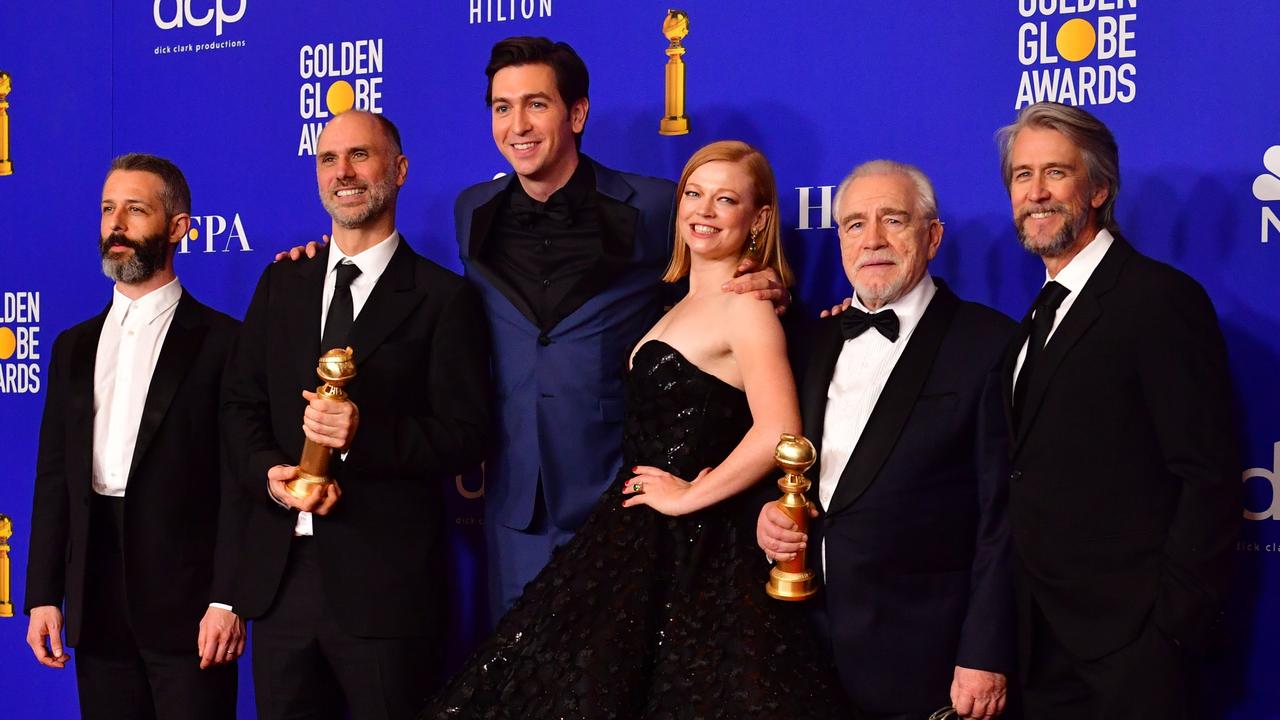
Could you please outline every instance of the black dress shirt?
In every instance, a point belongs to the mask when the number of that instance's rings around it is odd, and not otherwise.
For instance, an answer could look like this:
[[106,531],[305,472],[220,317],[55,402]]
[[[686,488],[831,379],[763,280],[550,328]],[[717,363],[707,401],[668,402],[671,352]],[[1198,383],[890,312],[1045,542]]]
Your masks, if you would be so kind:
[[589,162],[580,162],[569,181],[544,202],[533,200],[518,181],[512,183],[505,199],[499,202],[492,232],[494,241],[486,243],[484,260],[529,304],[539,326],[545,333],[594,294],[587,281],[589,274],[602,261],[605,251],[604,226],[601,220],[593,170]]

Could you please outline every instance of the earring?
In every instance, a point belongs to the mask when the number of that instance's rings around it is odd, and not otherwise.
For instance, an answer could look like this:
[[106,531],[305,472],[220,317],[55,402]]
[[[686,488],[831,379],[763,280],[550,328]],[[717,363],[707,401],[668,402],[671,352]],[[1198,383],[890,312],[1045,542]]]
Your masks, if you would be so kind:
[[755,255],[758,249],[757,242],[757,238],[759,234],[759,230],[753,228],[750,233],[749,240],[749,245],[747,251],[747,255]]

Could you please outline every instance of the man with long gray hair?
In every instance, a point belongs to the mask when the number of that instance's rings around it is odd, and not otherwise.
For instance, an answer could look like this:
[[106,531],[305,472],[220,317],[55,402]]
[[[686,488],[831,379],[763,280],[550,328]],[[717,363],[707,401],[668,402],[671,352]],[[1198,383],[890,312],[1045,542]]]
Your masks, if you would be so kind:
[[1139,254],[1120,234],[1114,208],[1120,185],[1117,143],[1107,126],[1086,111],[1049,102],[1027,106],[997,137],[1017,234],[1023,247],[1044,260],[1043,286],[1006,354],[1002,379],[1012,442],[1010,492],[1023,682],[1029,718],[1183,718],[1196,716],[1191,696],[1193,651],[1203,647],[1218,625],[1240,509],[1230,386],[1224,342],[1212,304],[1199,284],[1178,270]]

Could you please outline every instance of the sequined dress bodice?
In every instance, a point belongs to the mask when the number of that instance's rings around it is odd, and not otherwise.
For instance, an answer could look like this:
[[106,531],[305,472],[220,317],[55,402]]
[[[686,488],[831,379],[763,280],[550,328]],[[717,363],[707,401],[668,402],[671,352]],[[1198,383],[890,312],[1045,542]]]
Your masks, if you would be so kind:
[[624,467],[573,539],[559,549],[465,666],[423,710],[422,719],[576,720],[829,719],[849,717],[834,674],[818,657],[802,607],[769,599],[762,590],[769,568],[754,540],[754,513],[761,502],[749,492],[685,516],[666,516],[644,506],[622,508],[622,489],[634,465],[652,465],[690,481],[704,468],[717,466],[739,443],[752,421],[745,394],[692,364],[674,348],[660,341],[649,341],[637,350],[627,380]]

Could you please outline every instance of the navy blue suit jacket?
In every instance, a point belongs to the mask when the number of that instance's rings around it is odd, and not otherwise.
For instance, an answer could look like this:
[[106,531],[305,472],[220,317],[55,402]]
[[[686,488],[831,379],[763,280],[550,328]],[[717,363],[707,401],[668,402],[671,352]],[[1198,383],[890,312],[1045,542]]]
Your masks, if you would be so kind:
[[617,172],[584,158],[594,168],[602,222],[609,237],[601,265],[588,274],[598,283],[598,273],[608,274],[608,283],[543,335],[527,303],[472,250],[487,239],[503,192],[515,180],[515,175],[472,186],[461,193],[455,207],[456,231],[466,276],[480,292],[492,332],[494,381],[498,404],[499,435],[495,447],[500,449],[486,464],[486,499],[489,516],[513,529],[526,529],[533,519],[539,477],[553,524],[568,531],[578,528],[620,467],[623,411],[623,383],[629,349],[659,317],[665,291],[660,278],[670,255],[671,212],[675,187],[670,181]]
[[[1009,674],[1014,653],[1014,619],[1010,571],[1010,534],[1007,516],[1007,441],[999,375],[1003,350],[1016,326],[1009,318],[984,306],[960,300],[939,280],[938,288],[885,385],[825,513],[813,523],[810,564],[822,572],[818,540],[824,541],[827,561],[823,592],[819,597],[819,623],[847,691],[861,710],[875,714],[929,711],[947,705],[955,665]],[[828,388],[843,342],[837,317],[819,322],[801,392],[805,434],[819,446],[824,433],[840,431],[824,427]],[[807,473],[815,484],[808,496],[818,498],[819,466]]]

